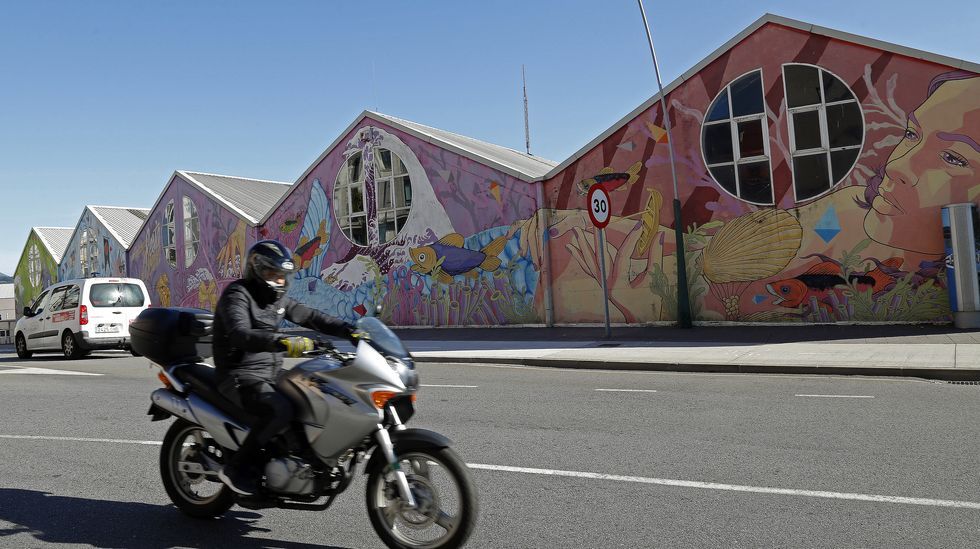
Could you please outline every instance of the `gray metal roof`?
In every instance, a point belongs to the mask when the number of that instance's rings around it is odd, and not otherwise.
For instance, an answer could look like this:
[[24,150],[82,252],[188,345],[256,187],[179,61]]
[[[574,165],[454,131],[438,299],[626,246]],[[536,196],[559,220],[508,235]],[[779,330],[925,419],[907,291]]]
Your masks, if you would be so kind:
[[415,135],[422,139],[455,151],[482,163],[490,165],[526,181],[541,178],[559,163],[557,162],[465,136],[376,112],[366,111],[367,115]]
[[92,211],[125,248],[128,249],[143,223],[148,216],[150,210],[145,208],[138,208],[107,206],[90,206],[86,207]]
[[290,183],[243,178],[239,177],[195,172],[177,171],[182,177],[205,192],[213,196],[254,225],[258,223],[290,188]]
[[75,228],[59,227],[33,227],[32,229],[38,236],[53,258],[56,264],[60,262],[74,232]]

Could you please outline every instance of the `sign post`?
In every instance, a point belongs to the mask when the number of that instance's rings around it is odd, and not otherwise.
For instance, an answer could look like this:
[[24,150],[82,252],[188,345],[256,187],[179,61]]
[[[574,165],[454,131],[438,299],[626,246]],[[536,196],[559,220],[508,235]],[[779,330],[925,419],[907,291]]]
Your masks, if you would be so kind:
[[601,282],[603,293],[605,328],[605,338],[611,338],[607,280],[605,262],[605,243],[604,230],[610,221],[611,213],[611,205],[608,193],[602,184],[596,184],[590,187],[587,197],[589,216],[598,233],[598,252],[600,267]]

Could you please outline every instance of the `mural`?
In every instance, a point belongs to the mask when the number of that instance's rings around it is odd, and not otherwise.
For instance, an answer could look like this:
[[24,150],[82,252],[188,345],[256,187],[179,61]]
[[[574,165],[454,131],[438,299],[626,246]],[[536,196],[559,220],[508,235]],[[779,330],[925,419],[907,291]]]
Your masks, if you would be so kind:
[[[397,325],[486,325],[539,322],[535,302],[539,271],[530,259],[519,254],[519,237],[510,232],[510,223],[535,211],[532,186],[398,131],[378,125],[366,125],[353,131],[345,146],[332,152],[295,189],[258,233],[265,236],[275,235],[295,250],[298,271],[288,293],[296,299],[350,322],[381,305],[383,319]],[[335,183],[353,168],[364,186],[349,192]],[[352,220],[364,210],[365,230],[358,236]],[[389,199],[393,181],[395,200]]]
[[101,276],[126,276],[126,251],[123,245],[117,241],[91,210],[86,207],[65,252],[59,267],[59,281],[85,277],[97,272]]
[[[963,71],[945,71],[934,65],[772,25],[762,28],[671,93],[669,99],[682,206],[689,290],[695,319],[703,321],[778,322],[899,321],[946,321],[950,315],[945,284],[940,209],[945,204],[978,200],[980,182],[975,171],[980,162],[980,77]],[[613,322],[676,320],[676,249],[671,208],[661,211],[673,194],[663,115],[658,102],[546,183],[551,202],[547,236],[551,239],[557,322],[601,322],[601,286],[595,266],[594,232],[584,210],[583,194],[608,172],[632,173],[637,161],[643,166],[629,181],[609,187],[615,214],[607,232],[607,254],[613,266],[608,275]],[[848,86],[860,107],[864,134],[854,168],[828,191],[808,200],[797,200],[793,185],[808,175],[800,170],[800,132],[791,137],[788,119],[798,111],[786,103],[783,63],[795,63],[827,69]],[[709,171],[702,153],[702,125],[713,116],[707,109],[729,83],[752,71],[761,71],[760,119],[764,117],[769,142],[758,150],[771,165],[772,206],[757,206],[738,199]],[[521,249],[534,257],[536,243],[522,243]],[[537,230],[535,218],[528,218],[524,226]],[[787,51],[786,57],[773,56],[772,51]],[[825,82],[825,99],[832,93]]]
[[58,280],[58,265],[33,229],[30,233],[20,260],[14,272],[15,298],[15,307],[18,317],[25,306],[30,305],[42,291],[46,287]]
[[[212,308],[224,285],[242,275],[244,253],[258,238],[278,238],[293,249],[299,270],[288,289],[291,297],[351,322],[380,304],[383,319],[397,325],[490,325],[540,323],[544,320],[544,282],[550,283],[556,323],[602,323],[602,277],[597,258],[598,237],[587,216],[585,198],[592,185],[603,185],[610,195],[613,215],[604,236],[611,319],[618,323],[668,322],[677,319],[676,269],[683,254],[694,319],[711,322],[796,322],[948,321],[949,315],[939,208],[946,204],[979,200],[980,188],[980,76],[876,49],[769,23],[744,39],[671,92],[667,102],[673,129],[668,139],[664,113],[657,101],[543,183],[528,183],[367,117],[311,169],[260,227],[252,227],[176,177],[139,235],[130,253],[130,273],[147,281],[156,303]],[[186,195],[194,202],[201,216],[200,252],[190,268],[173,268],[161,253],[165,203]],[[685,249],[677,253],[669,146],[674,146]],[[182,219],[177,215],[177,265],[183,265]],[[544,204],[535,199],[539,184],[544,186]]]
[[[130,276],[142,279],[147,286],[153,305],[194,307],[213,310],[224,287],[242,276],[244,256],[249,246],[256,241],[255,230],[239,217],[218,205],[192,185],[176,175],[136,237],[130,251]],[[164,260],[163,245],[167,223],[165,206],[172,200],[179,205],[185,196],[194,204],[198,215],[200,229],[198,252],[190,266],[185,268],[184,231],[193,229],[184,227],[183,207],[175,208],[176,264],[179,268]]]

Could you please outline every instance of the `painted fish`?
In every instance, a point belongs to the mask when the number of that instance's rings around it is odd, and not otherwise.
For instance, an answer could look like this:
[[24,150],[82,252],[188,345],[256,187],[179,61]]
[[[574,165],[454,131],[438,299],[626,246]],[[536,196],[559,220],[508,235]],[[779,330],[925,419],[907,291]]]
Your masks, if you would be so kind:
[[895,281],[894,274],[904,261],[901,257],[894,257],[883,262],[874,269],[863,274],[852,273],[847,281],[838,262],[826,259],[814,265],[804,273],[795,277],[781,280],[769,284],[765,287],[774,298],[773,304],[791,308],[795,308],[808,301],[810,297],[816,297],[821,306],[830,307],[823,301],[835,287],[847,284],[848,281],[857,283],[859,289],[871,288],[873,293],[882,290]]
[[642,162],[637,161],[624,172],[616,172],[610,167],[605,167],[598,172],[595,176],[580,181],[578,185],[580,194],[584,196],[593,185],[600,184],[604,186],[605,190],[610,192],[619,189],[624,186],[629,186],[636,182],[639,177],[639,173],[642,168]]
[[312,259],[319,255],[329,239],[326,230],[326,220],[322,220],[320,224],[319,228],[315,236],[311,240],[306,240],[306,237],[301,238],[299,245],[294,252],[294,263],[296,263],[298,271],[305,268],[310,263]]
[[478,251],[464,248],[464,237],[456,232],[444,237],[437,242],[426,246],[409,249],[409,255],[414,263],[410,269],[421,274],[435,276],[438,281],[447,284],[451,283],[455,275],[464,275],[474,278],[479,275],[474,271],[478,268],[486,271],[493,271],[500,267],[501,261],[497,256],[502,252],[507,240],[505,235],[495,239],[482,249]]
[[491,181],[489,188],[491,193],[499,205],[501,202],[501,195],[500,186],[497,181]]
[[261,227],[258,231],[259,235],[263,238],[264,238],[268,237],[269,233],[268,229],[265,227]]
[[287,219],[281,223],[279,228],[282,233],[287,234],[292,232],[298,227],[299,223],[299,217],[292,219]]

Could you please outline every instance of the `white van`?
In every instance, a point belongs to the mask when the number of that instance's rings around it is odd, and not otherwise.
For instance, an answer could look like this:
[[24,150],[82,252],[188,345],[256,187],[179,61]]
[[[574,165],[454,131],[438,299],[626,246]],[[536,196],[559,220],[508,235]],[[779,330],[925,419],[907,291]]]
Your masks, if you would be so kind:
[[97,349],[129,349],[129,325],[149,304],[149,298],[144,284],[140,279],[126,278],[106,278],[94,277],[60,282],[51,285],[39,296],[31,306],[24,308],[23,315],[17,322],[14,330],[16,350],[19,358],[30,358],[35,351],[60,351],[68,358],[77,358]]

